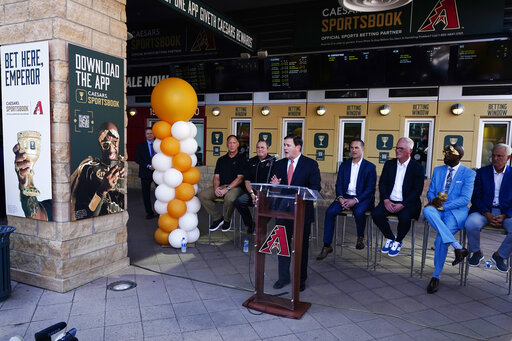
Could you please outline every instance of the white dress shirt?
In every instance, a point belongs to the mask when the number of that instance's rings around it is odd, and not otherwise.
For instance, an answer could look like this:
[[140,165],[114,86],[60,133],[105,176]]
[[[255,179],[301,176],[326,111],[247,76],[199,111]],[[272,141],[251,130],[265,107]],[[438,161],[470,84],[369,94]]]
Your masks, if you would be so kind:
[[[293,158],[293,170],[294,172],[297,166],[298,162],[298,161],[301,155],[300,153],[294,160]],[[290,164],[291,160],[289,159],[288,159],[286,171],[288,171]]]
[[394,186],[389,198],[390,200],[399,202],[403,201],[403,195],[402,191],[403,183],[408,165],[411,159],[410,158],[405,162],[402,164],[397,158],[397,170],[395,178]]
[[356,191],[357,179],[360,168],[360,166],[362,162],[362,157],[358,162],[354,163],[353,161],[351,164],[351,170],[350,181],[347,190],[347,194],[354,196],[356,195]]
[[450,172],[450,168],[453,169],[452,174],[452,184],[455,177],[455,175],[460,166],[460,164],[459,162],[456,166],[452,167],[448,166],[448,167],[445,179],[443,185],[443,192],[446,187],[446,181]]
[[499,174],[493,166],[494,181],[495,189],[494,193],[493,206],[499,206],[499,197],[500,189],[504,175],[507,169],[508,165],[505,165],[504,171],[500,173]]

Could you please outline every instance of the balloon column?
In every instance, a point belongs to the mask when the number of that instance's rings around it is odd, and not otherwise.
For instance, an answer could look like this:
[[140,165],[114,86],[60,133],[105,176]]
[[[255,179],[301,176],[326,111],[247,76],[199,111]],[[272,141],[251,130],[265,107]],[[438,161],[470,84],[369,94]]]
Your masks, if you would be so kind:
[[154,112],[161,120],[153,125],[153,133],[156,139],[153,144],[156,153],[152,160],[152,165],[155,170],[153,174],[153,179],[157,185],[155,192],[156,200],[154,207],[155,211],[160,215],[154,237],[159,244],[165,245],[169,244],[175,248],[181,247],[181,242],[184,237],[186,243],[193,243],[199,238],[199,234],[197,213],[200,208],[200,201],[196,196],[200,174],[199,170],[195,167],[197,163],[196,151],[198,146],[194,138],[197,133],[197,129],[193,123],[187,121],[195,114],[197,107],[197,95],[190,84],[180,78],[167,78],[158,83],[153,90],[151,97],[151,102]]

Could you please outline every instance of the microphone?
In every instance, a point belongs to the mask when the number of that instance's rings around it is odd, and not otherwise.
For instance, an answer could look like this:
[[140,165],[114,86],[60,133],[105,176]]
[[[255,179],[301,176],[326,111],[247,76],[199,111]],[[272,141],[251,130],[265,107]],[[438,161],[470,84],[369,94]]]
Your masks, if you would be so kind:
[[277,160],[279,158],[279,154],[276,154],[272,156],[268,156],[264,159],[259,162],[261,163],[272,160],[273,161]]

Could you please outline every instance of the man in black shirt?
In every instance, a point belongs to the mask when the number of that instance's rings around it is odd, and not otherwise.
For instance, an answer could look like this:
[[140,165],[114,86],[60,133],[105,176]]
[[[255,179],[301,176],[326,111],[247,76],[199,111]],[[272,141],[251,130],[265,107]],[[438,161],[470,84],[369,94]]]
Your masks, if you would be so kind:
[[252,234],[254,230],[254,225],[249,207],[249,205],[254,204],[256,200],[256,194],[251,187],[251,183],[267,183],[269,178],[268,176],[274,160],[276,158],[267,156],[269,147],[267,142],[263,140],[258,140],[256,147],[256,153],[258,154],[250,159],[244,173],[244,183],[246,192],[243,193],[235,202],[235,206],[240,213],[245,226],[247,227],[247,233]]
[[[212,218],[213,223],[210,227],[210,231],[215,231],[221,227],[223,232],[228,232],[230,229],[230,223],[234,210],[234,201],[244,192],[240,186],[243,179],[243,172],[247,162],[244,156],[238,152],[239,143],[235,135],[230,135],[227,139],[227,145],[228,153],[217,160],[216,166],[213,179],[213,186],[205,189],[197,195],[202,205]],[[224,217],[219,211],[215,209],[215,199],[223,197],[225,210]]]

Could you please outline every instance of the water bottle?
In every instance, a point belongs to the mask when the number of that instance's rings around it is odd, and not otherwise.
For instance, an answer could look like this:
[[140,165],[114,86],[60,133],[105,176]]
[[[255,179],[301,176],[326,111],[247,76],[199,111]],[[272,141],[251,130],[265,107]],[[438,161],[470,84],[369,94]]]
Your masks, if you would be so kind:
[[181,243],[181,251],[182,253],[186,253],[187,249],[187,244],[185,240],[185,237],[183,237]]
[[490,260],[486,260],[485,262],[485,266],[487,269],[491,269],[492,267],[492,262]]
[[244,241],[243,247],[243,251],[244,253],[248,253],[249,251],[249,242],[247,236]]

